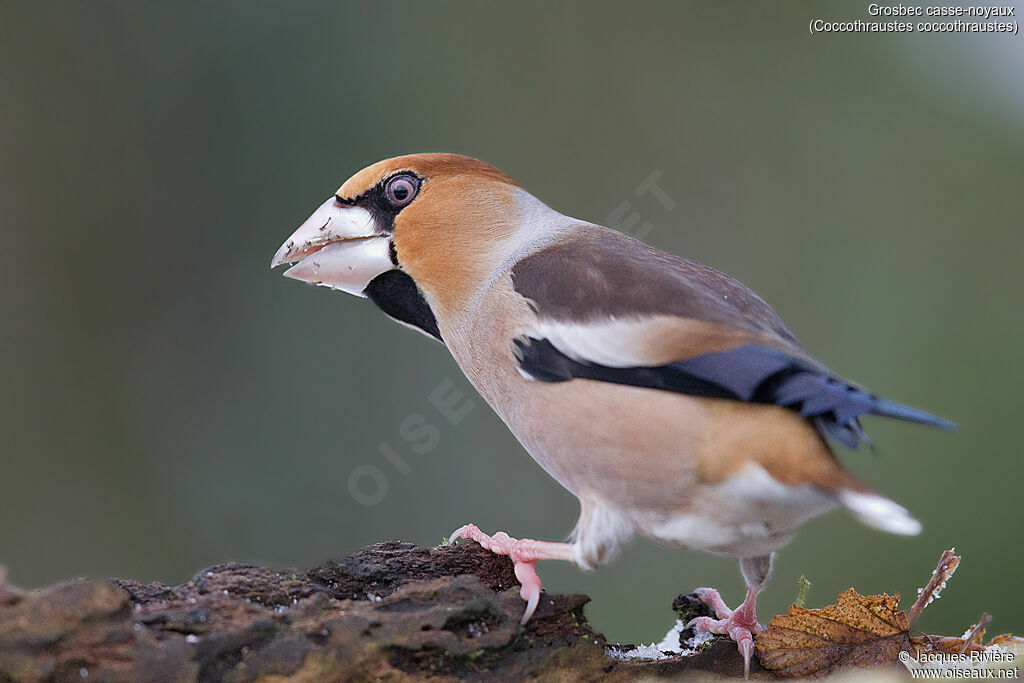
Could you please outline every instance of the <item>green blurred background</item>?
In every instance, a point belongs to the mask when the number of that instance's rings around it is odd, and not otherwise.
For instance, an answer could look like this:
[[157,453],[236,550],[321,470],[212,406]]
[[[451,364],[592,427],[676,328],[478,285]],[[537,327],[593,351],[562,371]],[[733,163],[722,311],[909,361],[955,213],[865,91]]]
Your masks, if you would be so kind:
[[[945,548],[955,545],[965,561],[943,597],[919,622],[924,631],[958,635],[984,610],[994,613],[993,632],[1024,631],[1020,423],[1024,180],[1024,39],[1003,35],[808,35],[809,19],[866,19],[866,3],[365,3],[248,1],[212,3],[4,2],[0,10],[0,201],[3,207],[0,282],[0,557],[15,584],[35,586],[79,575],[113,575],[179,583],[203,566],[232,559],[304,567],[386,538],[433,544],[464,521],[533,538],[560,540],[574,524],[577,504],[530,459],[481,400],[456,427],[445,421],[427,398],[444,381],[473,394],[444,348],[391,323],[366,301],[289,281],[268,269],[269,258],[291,231],[353,172],[379,159],[413,151],[457,151],[489,160],[563,213],[644,232],[653,245],[723,269],[765,296],[817,358],[881,394],[959,421],[956,434],[874,420],[868,426],[881,451],[843,454],[844,461],[871,485],[905,504],[924,524],[924,534],[908,540],[869,530],[838,511],[809,523],[778,559],[775,579],[761,600],[762,618],[786,609],[803,573],[813,581],[809,605],[825,604],[850,585],[862,592],[901,591],[907,606]],[[596,573],[550,562],[540,569],[548,590],[588,593],[592,621],[610,637],[632,642],[658,640],[672,622],[671,599],[699,585],[718,585],[730,603],[743,597],[735,562],[640,541]],[[377,505],[361,505],[349,491],[349,474],[361,464],[379,468],[389,487]],[[438,449],[418,455],[401,436],[400,424],[419,414],[442,435]],[[675,205],[671,211],[635,188],[653,173]],[[379,451],[383,443],[410,465],[404,475]]]

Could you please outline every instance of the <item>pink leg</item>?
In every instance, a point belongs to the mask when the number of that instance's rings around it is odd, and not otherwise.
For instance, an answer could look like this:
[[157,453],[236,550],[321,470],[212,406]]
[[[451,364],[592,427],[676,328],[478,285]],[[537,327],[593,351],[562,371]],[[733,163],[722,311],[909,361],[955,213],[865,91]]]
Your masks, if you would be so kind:
[[519,540],[511,537],[504,532],[498,532],[491,536],[485,535],[476,525],[468,524],[456,530],[450,537],[449,542],[453,543],[460,538],[467,538],[475,541],[496,554],[509,556],[515,564],[515,573],[522,586],[520,594],[527,604],[521,623],[525,625],[535,611],[540,598],[541,581],[536,573],[535,566],[538,560],[553,559],[571,561],[575,560],[573,544],[546,542],[525,539]]
[[701,601],[713,609],[718,618],[696,617],[687,624],[696,630],[728,635],[735,642],[744,660],[745,678],[749,676],[750,661],[754,650],[754,642],[753,637],[763,630],[756,617],[756,598],[770,577],[771,573],[772,555],[757,558],[741,560],[741,570],[748,586],[744,602],[734,610],[728,608],[717,590],[710,588],[698,588],[695,592]]

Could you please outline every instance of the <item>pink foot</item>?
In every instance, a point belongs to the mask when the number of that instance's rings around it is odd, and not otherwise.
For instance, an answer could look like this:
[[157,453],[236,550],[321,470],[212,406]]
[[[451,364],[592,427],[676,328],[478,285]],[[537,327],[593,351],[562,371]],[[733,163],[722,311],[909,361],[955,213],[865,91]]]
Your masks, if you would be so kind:
[[504,532],[498,532],[491,536],[486,535],[475,525],[467,524],[454,531],[448,541],[452,543],[461,538],[467,538],[475,541],[496,554],[509,556],[513,560],[515,574],[521,585],[520,595],[528,603],[520,624],[526,624],[537,607],[540,595],[541,581],[535,570],[536,561],[546,559],[554,559],[574,561],[574,552],[572,544],[545,542],[526,539],[519,540],[511,537]]
[[695,617],[686,626],[692,626],[695,630],[727,635],[736,642],[744,661],[745,678],[749,676],[750,661],[754,648],[753,636],[761,632],[763,628],[756,619],[755,606],[758,591],[748,587],[745,601],[734,611],[727,607],[717,590],[710,588],[699,588],[695,592],[701,600],[715,611],[718,619],[707,617]]

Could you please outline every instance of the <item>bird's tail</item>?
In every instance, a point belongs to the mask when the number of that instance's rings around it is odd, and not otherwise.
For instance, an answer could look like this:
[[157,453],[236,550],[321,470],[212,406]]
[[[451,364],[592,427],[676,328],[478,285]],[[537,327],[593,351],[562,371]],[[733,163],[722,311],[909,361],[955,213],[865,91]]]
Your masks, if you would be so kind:
[[911,407],[874,397],[874,403],[872,413],[876,415],[936,426],[946,429],[953,430],[957,429],[957,425],[950,421]]
[[[911,515],[904,507],[889,499],[863,488],[845,488],[836,493],[841,504],[863,523],[874,528],[900,535],[917,535],[922,529],[921,523]],[[923,411],[879,398],[855,389],[860,394],[859,398],[869,405],[871,414],[930,425],[948,429],[957,429],[956,424]],[[847,416],[844,422],[835,421],[822,425],[835,436],[835,431],[844,430],[847,435],[857,437],[860,441],[869,443],[859,426],[858,415]]]
[[874,528],[900,535],[917,535],[922,529],[921,523],[910,515],[906,509],[893,501],[870,491],[847,488],[836,493],[841,504],[863,523]]
[[821,433],[836,439],[851,449],[871,444],[860,425],[860,418],[866,415],[876,415],[956,430],[956,424],[923,411],[880,398],[840,378],[815,370],[798,370],[779,381],[775,387],[774,402],[800,411],[801,415],[812,420]]

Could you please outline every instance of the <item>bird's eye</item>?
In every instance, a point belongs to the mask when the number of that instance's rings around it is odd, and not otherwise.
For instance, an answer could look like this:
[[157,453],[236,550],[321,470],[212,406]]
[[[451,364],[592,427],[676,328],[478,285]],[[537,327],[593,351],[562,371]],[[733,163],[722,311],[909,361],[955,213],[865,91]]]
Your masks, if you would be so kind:
[[419,181],[415,176],[407,175],[399,175],[388,180],[385,189],[385,195],[388,201],[392,206],[400,208],[409,204],[415,196],[418,190],[419,185]]

